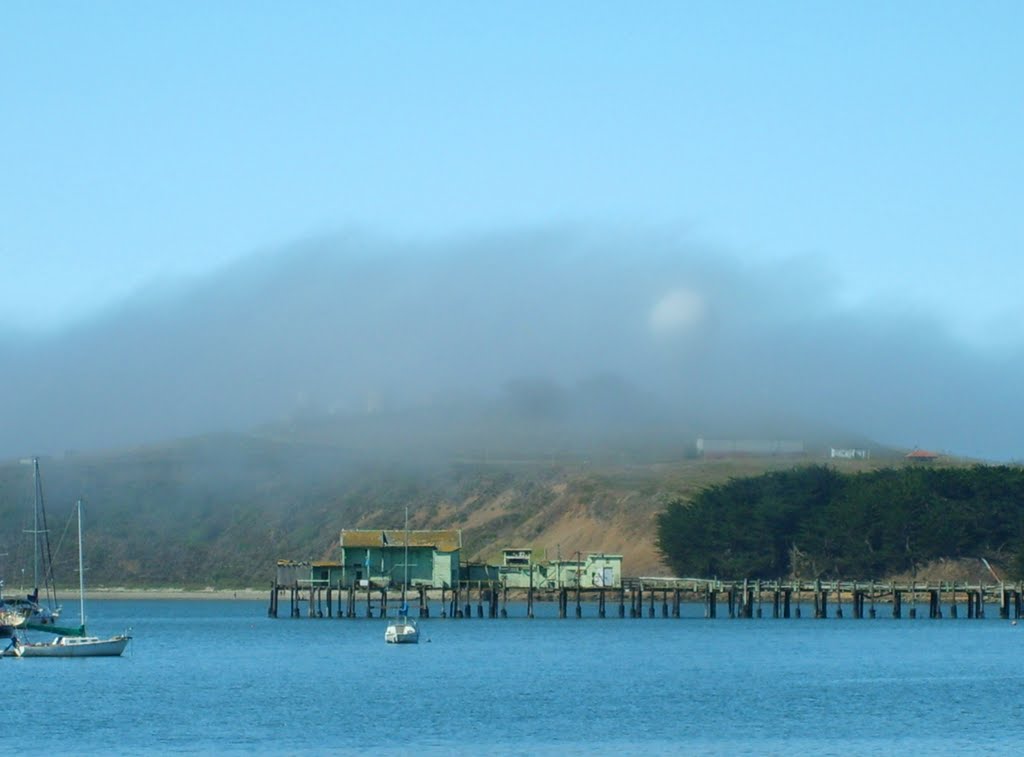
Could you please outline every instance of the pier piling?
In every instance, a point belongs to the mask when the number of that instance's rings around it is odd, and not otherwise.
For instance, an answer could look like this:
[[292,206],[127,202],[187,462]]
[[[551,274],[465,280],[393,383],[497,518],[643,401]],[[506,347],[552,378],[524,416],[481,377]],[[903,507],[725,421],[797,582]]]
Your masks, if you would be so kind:
[[[619,586],[588,586],[568,580],[559,587],[531,585],[513,598],[526,599],[526,617],[533,618],[537,592],[548,601],[557,602],[557,617],[566,619],[572,591],[575,618],[583,618],[586,603],[592,600],[597,618],[608,618],[607,605],[611,592],[618,592],[618,618],[626,617],[626,593],[629,592],[629,618],[681,618],[683,603],[704,602],[704,618],[716,619],[720,594],[727,605],[729,618],[768,618],[768,603],[772,619],[802,617],[801,593],[810,593],[814,618],[843,618],[848,611],[854,619],[877,618],[876,601],[891,605],[891,617],[942,619],[945,611],[953,620],[959,617],[961,599],[966,601],[968,619],[985,619],[986,600],[995,606],[999,619],[1021,619],[1024,600],[1024,583],[974,584],[948,582],[915,582],[879,584],[853,581],[784,579],[772,580],[755,579],[732,581],[692,578],[656,578],[625,579]],[[461,580],[456,586],[434,588],[420,584],[411,587],[364,581],[348,583],[331,579],[273,583],[267,603],[267,617],[278,618],[281,598],[287,595],[290,617],[330,618],[389,617],[389,607],[400,598],[404,608],[411,590],[419,596],[419,618],[430,618],[430,602],[440,596],[440,618],[506,618],[515,613],[509,601],[510,587],[500,578]],[[927,607],[927,615],[918,616],[917,598]],[[366,610],[360,613],[357,604],[362,597]],[[832,594],[835,610],[830,614],[828,603]]]

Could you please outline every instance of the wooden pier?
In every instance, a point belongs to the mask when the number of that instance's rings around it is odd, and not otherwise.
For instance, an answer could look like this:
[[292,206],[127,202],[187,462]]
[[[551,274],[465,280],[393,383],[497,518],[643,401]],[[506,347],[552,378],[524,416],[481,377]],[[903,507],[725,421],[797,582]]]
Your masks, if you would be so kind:
[[1020,620],[1024,583],[975,584],[951,582],[909,582],[777,580],[773,581],[643,577],[623,579],[620,586],[602,588],[567,586],[551,589],[511,589],[496,581],[461,581],[457,586],[436,588],[423,585],[407,586],[333,586],[297,581],[290,585],[272,584],[268,612],[269,617],[352,618],[382,618],[395,615],[408,602],[409,614],[424,618],[508,618],[510,591],[519,608],[525,601],[525,617],[533,618],[535,602],[557,602],[559,617],[680,618],[683,603],[703,603],[704,617],[799,619],[805,615],[816,619],[844,618],[848,611],[852,620],[880,617],[917,619],[919,604],[926,618],[983,619],[994,604],[1001,619]]

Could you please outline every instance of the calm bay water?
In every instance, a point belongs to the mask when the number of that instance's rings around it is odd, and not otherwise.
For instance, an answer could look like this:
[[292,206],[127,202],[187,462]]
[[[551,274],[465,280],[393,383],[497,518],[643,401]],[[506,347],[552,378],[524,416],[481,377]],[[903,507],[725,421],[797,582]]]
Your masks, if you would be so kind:
[[[907,752],[1007,753],[1019,751],[1019,726],[1024,710],[1024,627],[993,619],[949,620],[843,620],[702,620],[700,606],[686,606],[684,619],[433,619],[422,621],[419,646],[384,645],[382,620],[268,619],[263,601],[92,601],[92,630],[103,635],[132,627],[135,639],[124,659],[0,659],[0,677],[8,694],[0,740],[12,747],[24,737],[44,753],[192,753],[575,754],[754,754],[777,753],[854,754]],[[539,605],[538,614],[553,615],[554,605]]]

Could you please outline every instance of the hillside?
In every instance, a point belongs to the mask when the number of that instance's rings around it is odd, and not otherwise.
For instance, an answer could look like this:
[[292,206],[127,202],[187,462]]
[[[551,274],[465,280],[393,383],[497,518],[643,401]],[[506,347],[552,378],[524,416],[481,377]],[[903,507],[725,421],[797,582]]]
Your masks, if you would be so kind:
[[[709,485],[736,477],[792,467],[793,459],[774,458],[703,462],[664,450],[647,449],[648,459],[663,455],[662,462],[635,460],[549,454],[543,457],[465,460],[359,458],[343,443],[315,440],[305,427],[301,437],[274,429],[246,435],[209,436],[112,455],[72,455],[40,462],[58,585],[74,583],[75,553],[71,516],[75,499],[85,500],[87,579],[92,586],[261,586],[270,579],[274,560],[331,558],[341,528],[398,528],[407,505],[412,528],[462,528],[465,559],[496,560],[503,546],[529,547],[552,558],[580,551],[604,551],[624,554],[624,570],[632,576],[667,572],[655,545],[655,519],[670,500],[689,499]],[[22,567],[31,575],[31,545],[25,531],[31,529],[31,467],[13,462],[0,467],[0,553],[4,553],[0,567],[10,588],[20,583]],[[848,469],[860,469],[876,463],[847,463]]]

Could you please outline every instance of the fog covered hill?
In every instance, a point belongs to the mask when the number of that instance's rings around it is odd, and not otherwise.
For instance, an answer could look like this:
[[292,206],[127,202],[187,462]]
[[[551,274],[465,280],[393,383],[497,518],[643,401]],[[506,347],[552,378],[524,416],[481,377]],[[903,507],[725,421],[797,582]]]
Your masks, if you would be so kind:
[[[76,574],[72,516],[75,499],[84,499],[89,583],[95,586],[260,586],[269,580],[275,559],[319,559],[333,556],[341,528],[399,528],[407,505],[413,528],[462,528],[467,558],[496,559],[502,547],[528,545],[552,555],[584,549],[624,553],[626,570],[637,575],[665,570],[654,548],[654,518],[670,499],[690,496],[708,483],[751,472],[794,465],[792,458],[707,462],[694,459],[693,437],[656,426],[582,426],[571,423],[573,403],[566,404],[563,418],[527,419],[514,399],[476,410],[362,415],[306,417],[248,432],[197,436],[170,443],[99,454],[78,453],[40,460],[59,583],[73,584]],[[1,570],[10,587],[31,564],[31,544],[24,532],[31,528],[32,467],[12,460],[0,466]]]
[[1020,354],[981,354],[928,316],[874,303],[850,304],[813,259],[742,268],[718,252],[663,235],[562,228],[413,243],[341,234],[253,254],[201,279],[156,282],[114,307],[55,331],[0,333],[0,459],[31,454],[91,453],[328,414],[340,417],[442,410],[463,404],[502,404],[531,419],[574,420],[577,433],[587,435],[587,424],[668,427],[706,436],[804,437],[794,422],[854,432],[898,447],[920,446],[978,456],[1014,457],[1021,419],[1012,377],[1024,375]]
[[405,504],[413,508],[413,526],[463,527],[468,557],[481,556],[507,545],[623,551],[629,572],[659,571],[651,520],[665,497],[746,468],[694,461],[696,438],[797,440],[816,461],[831,447],[888,446],[1008,453],[1019,443],[1022,406],[1013,394],[1022,356],[977,353],[925,315],[848,303],[811,259],[743,268],[720,255],[663,235],[548,229],[423,243],[338,235],[250,255],[208,277],[152,285],[109,310],[56,331],[0,334],[0,458],[1,572],[18,575],[31,496],[30,474],[17,459],[40,454],[53,519],[65,519],[77,497],[86,499],[90,582],[143,584],[261,583],[273,558],[326,556],[342,527],[397,527]]

